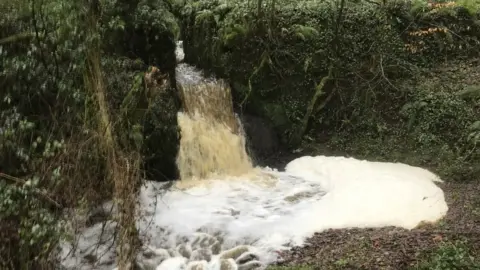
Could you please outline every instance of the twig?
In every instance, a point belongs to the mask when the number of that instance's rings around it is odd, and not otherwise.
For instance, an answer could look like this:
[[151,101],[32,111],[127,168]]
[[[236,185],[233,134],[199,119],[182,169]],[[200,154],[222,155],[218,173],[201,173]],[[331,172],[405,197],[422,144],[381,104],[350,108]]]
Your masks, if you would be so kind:
[[383,57],[384,56],[380,55],[380,60],[379,62],[381,70],[382,77],[387,81],[387,83],[395,89],[399,91],[401,91],[396,87],[395,87],[385,75],[383,67]]
[[40,39],[40,35],[39,30],[37,24],[37,20],[35,6],[35,0],[31,0],[31,10],[32,24],[34,29],[35,35],[35,40],[37,44],[36,44],[40,53],[41,58],[40,59],[46,71],[49,75],[53,77],[53,75],[48,67],[47,63],[45,59],[45,55],[42,46]]
[[35,34],[30,32],[26,32],[24,33],[14,34],[14,35],[0,39],[0,45],[3,44],[16,42],[23,39],[31,38],[35,36]]
[[337,91],[338,87],[334,87],[330,93],[327,97],[316,109],[315,114],[316,114],[324,108],[328,103]]

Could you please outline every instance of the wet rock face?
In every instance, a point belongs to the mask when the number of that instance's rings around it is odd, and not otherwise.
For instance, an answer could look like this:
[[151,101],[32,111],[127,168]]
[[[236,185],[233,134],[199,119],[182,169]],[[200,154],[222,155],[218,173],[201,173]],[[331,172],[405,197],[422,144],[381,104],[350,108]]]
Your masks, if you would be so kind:
[[280,147],[280,141],[278,136],[274,130],[272,126],[268,121],[257,116],[246,114],[242,114],[240,118],[243,124],[244,129],[247,139],[247,146],[252,155],[254,159],[262,159],[266,158],[279,151]]

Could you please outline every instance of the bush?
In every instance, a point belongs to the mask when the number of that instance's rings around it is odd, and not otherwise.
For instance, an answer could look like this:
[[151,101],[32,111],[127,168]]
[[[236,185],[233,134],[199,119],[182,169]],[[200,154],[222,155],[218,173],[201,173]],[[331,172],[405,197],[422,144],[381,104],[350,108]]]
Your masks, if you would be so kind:
[[470,132],[474,132],[474,125],[477,114],[472,103],[462,99],[456,94],[443,91],[438,87],[435,92],[433,89],[417,88],[416,92],[412,93],[411,101],[405,104],[400,112],[406,119],[407,125],[406,130],[412,132],[417,143],[423,146],[430,146],[437,145],[465,151],[465,147],[472,147],[480,141],[473,140]]

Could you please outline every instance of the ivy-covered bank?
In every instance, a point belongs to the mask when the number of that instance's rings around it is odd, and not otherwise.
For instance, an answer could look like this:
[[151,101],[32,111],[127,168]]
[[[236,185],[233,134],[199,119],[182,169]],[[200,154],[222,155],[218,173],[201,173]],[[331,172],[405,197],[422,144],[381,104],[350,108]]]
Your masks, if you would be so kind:
[[[379,2],[369,1],[321,1],[309,0],[233,1],[188,0],[177,2],[176,11],[180,19],[186,60],[220,76],[230,79],[236,103],[249,113],[260,115],[270,120],[285,143],[293,147],[303,142],[305,148],[322,141],[336,150],[359,156],[391,159],[431,167],[448,179],[470,180],[480,172],[480,152],[477,145],[480,141],[479,83],[473,78],[476,73],[475,62],[480,51],[480,18],[477,4],[472,1],[436,3],[419,0],[410,2],[400,1]],[[443,69],[432,69],[446,64]]]

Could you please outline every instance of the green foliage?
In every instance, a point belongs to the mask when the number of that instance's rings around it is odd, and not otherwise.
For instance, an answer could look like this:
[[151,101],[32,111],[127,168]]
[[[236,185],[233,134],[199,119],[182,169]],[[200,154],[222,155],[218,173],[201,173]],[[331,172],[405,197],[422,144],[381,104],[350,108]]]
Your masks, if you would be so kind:
[[466,241],[457,241],[455,242],[450,242],[442,243],[440,247],[436,250],[432,252],[427,260],[424,261],[411,269],[420,270],[433,270],[468,269],[480,269],[480,262],[475,258],[471,254],[468,245]]
[[[179,29],[166,1],[101,1],[99,16],[98,32],[87,32],[89,19],[87,1],[59,0],[41,1],[1,1],[0,8],[0,85],[2,91],[0,106],[0,227],[3,241],[0,245],[0,269],[52,269],[55,262],[56,243],[64,234],[60,214],[63,207],[76,207],[83,201],[94,204],[109,197],[111,193],[111,183],[105,181],[105,155],[99,146],[97,130],[95,97],[85,89],[84,78],[87,53],[94,43],[101,42],[103,70],[114,123],[122,128],[115,135],[124,147],[146,148],[143,140],[152,134],[141,134],[139,142],[138,131],[144,132],[144,122],[138,120],[133,113],[116,114],[131,90],[134,96],[124,109],[136,111],[145,88],[143,74],[148,64],[158,63],[164,73],[174,74],[175,61],[174,48],[174,36]],[[176,112],[177,108],[166,104],[173,104],[171,95],[163,95],[164,101],[153,108],[161,114],[166,108]],[[164,116],[154,128],[147,127],[150,133],[162,126],[175,130],[177,122]],[[175,156],[174,149],[169,152],[149,148],[144,151],[150,155],[164,154],[173,161]],[[175,140],[163,141],[156,137],[157,144],[175,149]]]
[[[456,7],[447,3],[442,6],[434,6],[425,1],[391,1],[383,5],[347,1],[342,12],[341,22],[337,24],[340,1],[282,1],[268,2],[259,18],[256,3],[245,1],[190,1],[175,5],[180,18],[186,60],[231,81],[236,102],[251,113],[261,115],[271,120],[284,142],[293,147],[294,132],[303,128],[307,122],[306,134],[329,138],[343,136],[362,145],[363,139],[383,141],[388,138],[403,139],[410,145],[404,149],[417,149],[428,157],[443,178],[470,179],[478,170],[478,131],[475,123],[479,120],[477,91],[472,82],[474,76],[461,70],[471,70],[454,61],[460,68],[448,78],[442,78],[442,72],[436,76],[434,85],[421,73],[423,69],[438,66],[444,61],[478,56],[480,43],[479,14],[475,11],[473,2],[458,2]],[[320,95],[315,97],[315,89],[333,65],[332,79],[324,87]],[[380,155],[389,151],[372,146],[368,149],[362,146],[356,148]],[[311,110],[306,108],[314,97],[318,99]],[[425,165],[426,161],[415,160],[414,165]],[[305,115],[311,111],[311,117],[304,121]]]
[[[305,104],[310,101],[321,78],[327,74],[329,63],[333,61],[335,65],[334,75],[349,79],[342,79],[341,87],[347,89],[354,85],[362,85],[368,88],[366,81],[373,79],[369,84],[383,87],[387,84],[380,74],[379,62],[381,62],[383,74],[399,73],[397,67],[405,57],[400,35],[390,30],[388,14],[372,5],[349,4],[344,11],[344,18],[342,24],[342,37],[332,46],[336,29],[334,19],[337,13],[335,2],[302,1],[298,2],[286,1],[277,1],[275,10],[257,19],[256,9],[244,1],[235,1],[228,4],[228,8],[219,9],[224,3],[213,1],[189,1],[180,11],[186,60],[194,63],[221,76],[228,77],[240,86],[234,89],[240,103],[245,100],[247,109],[266,116],[272,120],[279,117],[262,108],[267,101],[280,104],[290,123],[282,126],[276,125],[284,140],[288,140],[292,131],[296,129],[305,113]],[[314,110],[313,119],[328,118],[325,113]],[[342,108],[349,114],[357,108],[355,103]],[[333,91],[333,85],[327,85],[323,99]],[[335,107],[341,101],[335,96]],[[360,89],[359,92],[367,92],[371,89]]]
[[305,26],[296,24],[291,27],[296,36],[305,41],[307,39],[313,38],[318,35],[319,35],[319,32],[314,28],[309,26]]
[[[11,234],[2,238],[11,244],[0,248],[0,254],[4,263],[0,268],[28,269],[45,267],[55,261],[51,254],[62,233],[62,224],[51,210],[52,204],[45,201],[44,196],[51,190],[59,190],[68,177],[63,166],[69,166],[56,161],[65,153],[65,139],[67,134],[80,133],[75,127],[82,125],[81,117],[86,100],[81,85],[81,77],[77,74],[82,71],[86,36],[79,24],[83,15],[77,2],[49,0],[42,4],[34,2],[24,6],[17,6],[9,16],[3,17],[0,26],[1,36],[14,36],[20,33],[32,33],[22,39],[17,39],[0,45],[0,82],[3,94],[0,104],[0,161],[2,173],[15,177],[11,178],[0,177],[0,210],[3,229]],[[68,195],[63,194],[52,199],[64,202]]]
[[458,0],[454,2],[456,2],[458,6],[462,7],[466,9],[467,9],[470,14],[470,15],[474,15],[479,14],[480,10],[480,1],[478,0]]
[[477,147],[479,142],[477,122],[480,116],[478,109],[480,99],[477,95],[478,89],[476,80],[478,71],[473,64],[457,62],[439,69],[444,71],[439,73],[435,71],[419,75],[418,83],[414,85],[414,91],[410,91],[406,102],[399,111],[404,120],[403,129],[406,135],[414,141],[417,147],[426,148],[438,148],[453,154],[449,159],[475,164],[480,156]]
[[[40,200],[36,191],[38,184],[38,178],[28,180],[25,184],[18,186],[12,186],[0,180],[0,218],[3,222],[1,237],[8,242],[13,236],[8,234],[18,235],[18,242],[0,246],[0,254],[4,255],[0,264],[3,269],[12,267],[16,269],[29,269],[36,268],[40,265],[48,265],[54,258],[50,258],[50,254],[54,249],[63,232],[63,222],[58,220],[52,213],[45,208],[45,203]],[[14,258],[24,261],[20,266],[15,262]],[[20,220],[12,218],[16,216],[21,216]],[[11,226],[5,226],[5,223]]]
[[469,127],[471,127],[475,118],[475,111],[473,106],[452,93],[438,91],[432,91],[432,89],[425,89],[419,88],[416,92],[412,93],[413,96],[408,103],[404,105],[401,111],[401,115],[405,116],[407,121],[407,130],[413,132],[418,143],[424,146],[433,145],[442,145],[446,144],[453,148],[460,142],[466,143],[469,135]]
[[480,14],[478,11],[480,6],[477,0],[453,1],[441,1],[434,3],[429,3],[428,1],[418,0],[410,3],[401,4],[397,2],[387,6],[389,10],[396,18],[392,25],[402,33],[402,38],[405,42],[406,49],[412,53],[410,60],[420,64],[431,65],[443,60],[477,55],[480,47],[480,40],[478,19]]
[[126,148],[135,145],[141,148],[148,177],[158,180],[164,180],[176,178],[176,168],[175,161],[179,140],[179,133],[177,123],[177,113],[180,108],[176,99],[172,97],[174,90],[170,84],[161,89],[150,98],[146,97],[144,77],[145,73],[143,61],[133,59],[105,57],[102,63],[103,69],[111,71],[111,76],[106,77],[107,96],[112,111],[125,117],[120,122],[116,123],[116,128],[123,131],[118,134],[119,139]]

